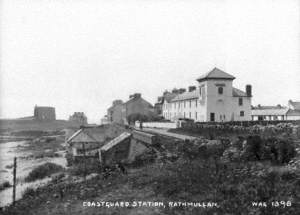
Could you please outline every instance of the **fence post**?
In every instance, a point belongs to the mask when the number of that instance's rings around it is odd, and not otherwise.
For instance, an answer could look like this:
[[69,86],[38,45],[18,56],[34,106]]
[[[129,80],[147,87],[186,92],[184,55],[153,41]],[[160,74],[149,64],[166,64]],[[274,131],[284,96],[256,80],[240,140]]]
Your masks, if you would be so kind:
[[14,157],[14,161],[13,172],[13,205],[15,204],[16,196],[16,173],[17,163],[17,159],[18,158]]

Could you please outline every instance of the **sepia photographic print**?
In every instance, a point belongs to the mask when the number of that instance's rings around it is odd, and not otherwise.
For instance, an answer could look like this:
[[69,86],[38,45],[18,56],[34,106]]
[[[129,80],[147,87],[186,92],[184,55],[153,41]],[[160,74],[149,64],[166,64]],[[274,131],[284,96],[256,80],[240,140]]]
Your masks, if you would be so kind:
[[300,215],[300,0],[0,0],[0,215],[80,215],[85,214],[126,215]]

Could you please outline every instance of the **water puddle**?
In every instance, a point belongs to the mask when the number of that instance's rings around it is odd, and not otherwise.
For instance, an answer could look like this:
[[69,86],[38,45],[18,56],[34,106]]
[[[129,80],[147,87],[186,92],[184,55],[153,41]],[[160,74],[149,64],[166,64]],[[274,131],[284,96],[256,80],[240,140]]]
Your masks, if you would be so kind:
[[[14,157],[17,157],[17,181],[18,183],[16,187],[16,199],[20,199],[23,193],[28,187],[35,188],[39,187],[44,185],[51,180],[51,178],[47,178],[28,183],[24,183],[24,178],[28,175],[30,171],[34,169],[34,168],[47,162],[55,163],[64,167],[66,167],[66,160],[64,157],[64,151],[57,152],[63,156],[59,157],[47,157],[36,159],[32,158],[28,159],[31,154],[30,152],[24,152],[23,150],[19,150],[23,147],[29,142],[25,141],[15,141],[13,142],[0,143],[0,183],[3,183],[5,181],[9,181],[12,185],[13,177],[13,173],[12,175],[13,170],[12,166],[13,166]],[[0,191],[0,207],[6,206],[12,202],[12,187],[11,187],[4,190]]]

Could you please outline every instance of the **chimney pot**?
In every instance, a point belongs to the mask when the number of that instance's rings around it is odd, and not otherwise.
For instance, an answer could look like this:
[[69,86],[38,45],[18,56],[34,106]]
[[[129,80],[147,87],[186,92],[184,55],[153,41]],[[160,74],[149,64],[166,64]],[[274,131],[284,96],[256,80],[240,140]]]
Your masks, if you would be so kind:
[[196,90],[196,86],[189,86],[188,89],[189,92],[191,92],[195,90]]

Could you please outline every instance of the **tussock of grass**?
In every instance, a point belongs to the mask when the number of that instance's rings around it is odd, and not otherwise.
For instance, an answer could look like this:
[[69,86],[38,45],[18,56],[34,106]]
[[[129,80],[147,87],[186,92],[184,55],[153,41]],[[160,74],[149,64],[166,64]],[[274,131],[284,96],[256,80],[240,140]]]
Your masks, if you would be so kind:
[[52,174],[60,171],[63,170],[63,167],[59,165],[52,163],[46,163],[44,164],[39,166],[32,170],[29,174],[25,179],[26,182],[31,182],[36,180],[45,178],[46,177],[51,175]]
[[76,176],[84,176],[85,174],[87,175],[93,173],[100,173],[101,171],[101,167],[99,162],[97,161],[99,160],[87,159],[85,162],[87,163],[84,163],[84,161],[79,162],[73,165],[69,170],[70,174]]

